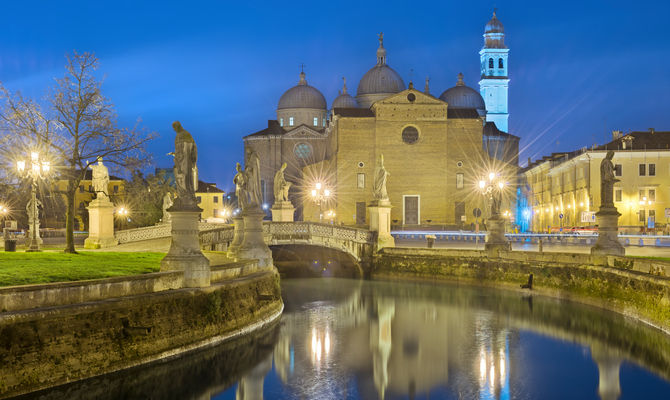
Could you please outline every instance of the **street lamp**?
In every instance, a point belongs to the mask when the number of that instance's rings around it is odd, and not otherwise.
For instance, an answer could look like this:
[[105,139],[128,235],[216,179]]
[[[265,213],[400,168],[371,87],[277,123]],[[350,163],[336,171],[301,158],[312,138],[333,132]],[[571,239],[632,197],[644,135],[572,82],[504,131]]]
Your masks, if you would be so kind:
[[117,217],[121,219],[123,221],[122,226],[125,228],[127,225],[129,211],[126,207],[122,206],[117,210]]
[[311,197],[314,202],[319,206],[319,221],[321,222],[323,218],[323,212],[322,207],[323,203],[329,200],[331,195],[330,189],[326,188],[321,182],[317,182],[314,187],[311,191]]
[[[511,251],[511,246],[505,235],[505,220],[501,217],[501,213],[500,209],[502,201],[502,195],[507,183],[495,173],[492,172],[488,174],[488,179],[483,179],[479,180],[478,185],[479,189],[483,196],[487,197],[490,203],[491,215],[487,222],[487,228],[488,234],[486,240],[485,249],[490,250],[499,249],[507,251]],[[512,213],[506,213],[506,217]]]
[[51,169],[50,162],[45,160],[40,160],[40,154],[33,150],[30,154],[30,161],[20,160],[17,161],[17,168],[19,175],[27,177],[31,179],[31,199],[26,207],[29,219],[30,235],[27,239],[27,252],[35,252],[40,251],[39,222],[38,208],[41,203],[36,196],[38,183],[38,179],[43,178],[50,173]]

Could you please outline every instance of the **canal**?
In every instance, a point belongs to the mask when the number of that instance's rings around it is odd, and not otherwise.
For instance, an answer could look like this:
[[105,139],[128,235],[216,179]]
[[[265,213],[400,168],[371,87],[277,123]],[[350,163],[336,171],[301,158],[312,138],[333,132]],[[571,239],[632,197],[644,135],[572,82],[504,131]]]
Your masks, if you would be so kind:
[[23,397],[46,399],[416,399],[614,399],[670,398],[670,340],[661,332],[620,315],[568,301],[494,289],[443,284],[371,281],[335,278],[282,279],[282,289],[285,308],[280,323],[254,335],[176,359],[84,381]]

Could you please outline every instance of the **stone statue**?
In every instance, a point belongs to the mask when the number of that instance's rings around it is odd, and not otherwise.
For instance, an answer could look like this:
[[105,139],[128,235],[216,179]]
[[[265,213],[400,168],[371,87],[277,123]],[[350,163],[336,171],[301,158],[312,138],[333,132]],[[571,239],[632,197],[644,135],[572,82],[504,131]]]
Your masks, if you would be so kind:
[[277,172],[274,177],[274,195],[276,203],[281,202],[285,202],[289,201],[288,196],[291,183],[286,181],[284,173],[287,167],[287,163],[283,163],[281,167]]
[[616,179],[612,159],[615,151],[609,150],[600,165],[601,181],[601,208],[614,208],[613,195],[613,189],[614,183],[619,182],[619,179]]
[[37,198],[35,198],[35,203],[33,203],[33,199],[31,198],[28,202],[26,206],[26,210],[28,217],[29,226],[33,226],[34,216],[38,216],[39,210],[39,208],[43,206],[42,202]]
[[169,213],[167,211],[173,204],[172,192],[167,191],[163,198],[162,211],[162,221],[163,223],[167,223],[171,221],[171,217]]
[[195,196],[194,175],[197,158],[197,148],[194,140],[189,132],[183,129],[179,121],[175,121],[172,125],[177,134],[175,140],[174,167],[174,172],[177,191],[177,198],[175,202],[181,207],[197,207]]
[[496,218],[500,216],[500,206],[502,202],[502,191],[497,191],[492,194],[491,199],[491,216],[492,218]]
[[389,175],[390,175],[384,167],[384,161],[383,154],[380,154],[375,170],[375,173],[373,187],[373,195],[375,200],[388,200],[388,195],[386,186],[386,182]]
[[246,183],[246,193],[248,197],[248,206],[252,208],[255,207],[260,207],[262,202],[262,196],[260,184],[260,160],[258,156],[255,152],[251,152],[247,161],[245,164],[245,168],[244,172]]
[[92,183],[94,190],[96,194],[96,199],[101,198],[107,198],[108,194],[109,176],[108,169],[103,163],[102,156],[97,159],[98,164],[92,164],[90,167],[92,171]]
[[236,163],[236,174],[233,180],[235,184],[236,188],[236,196],[238,200],[238,205],[242,210],[246,209],[248,204],[247,199],[248,197],[246,191],[246,178],[243,170],[240,163]]

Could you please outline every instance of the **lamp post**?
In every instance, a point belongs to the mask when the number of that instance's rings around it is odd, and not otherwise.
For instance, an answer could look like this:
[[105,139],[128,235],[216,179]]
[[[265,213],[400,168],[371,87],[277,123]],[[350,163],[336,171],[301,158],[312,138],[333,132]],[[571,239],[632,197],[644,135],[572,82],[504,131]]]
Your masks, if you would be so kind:
[[122,206],[117,210],[117,217],[121,219],[122,223],[122,227],[125,228],[127,225],[129,211],[126,207]]
[[20,175],[26,176],[31,179],[31,199],[27,205],[26,209],[29,217],[30,233],[28,240],[26,252],[40,252],[39,221],[38,208],[39,204],[36,196],[38,183],[38,179],[43,178],[51,171],[50,161],[41,160],[38,152],[34,151],[30,153],[30,161],[21,160],[17,161],[17,169]]
[[323,218],[323,211],[322,207],[324,202],[328,201],[330,199],[331,193],[330,189],[326,188],[321,182],[317,182],[314,187],[311,191],[311,196],[313,201],[318,205],[319,209],[319,221],[321,222]]

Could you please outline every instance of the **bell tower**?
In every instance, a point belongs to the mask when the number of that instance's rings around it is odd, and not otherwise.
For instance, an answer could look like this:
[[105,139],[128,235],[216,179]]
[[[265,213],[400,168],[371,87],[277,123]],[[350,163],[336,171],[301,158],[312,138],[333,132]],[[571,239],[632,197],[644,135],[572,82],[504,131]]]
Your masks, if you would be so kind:
[[484,46],[479,52],[480,56],[481,68],[480,93],[485,102],[487,112],[486,121],[494,122],[499,131],[508,132],[508,88],[509,84],[508,71],[508,56],[509,50],[504,43],[504,28],[501,22],[497,18],[495,10],[491,19],[486,25],[484,37],[485,41]]

